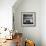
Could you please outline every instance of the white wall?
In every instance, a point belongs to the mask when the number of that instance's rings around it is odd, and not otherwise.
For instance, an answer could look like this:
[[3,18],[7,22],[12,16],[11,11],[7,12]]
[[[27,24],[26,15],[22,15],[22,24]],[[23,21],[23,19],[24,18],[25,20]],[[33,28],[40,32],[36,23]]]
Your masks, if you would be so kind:
[[[35,41],[36,46],[41,46],[41,32],[40,28],[41,24],[40,26],[41,21],[40,23],[41,15],[41,1],[39,0],[23,0],[22,4],[21,2],[20,4],[16,9],[16,5],[15,4],[13,9],[14,11],[13,10],[14,14],[15,24],[15,29],[19,30],[18,31],[18,32],[22,32],[23,33],[23,37],[26,38],[31,39]],[[21,24],[21,12],[36,12],[36,27],[22,27]]]
[[17,0],[0,0],[0,27],[6,27],[10,29],[12,28],[12,7],[16,1]]
[[42,46],[46,46],[46,0],[42,0],[41,3],[41,37],[42,39],[41,38],[42,42]]

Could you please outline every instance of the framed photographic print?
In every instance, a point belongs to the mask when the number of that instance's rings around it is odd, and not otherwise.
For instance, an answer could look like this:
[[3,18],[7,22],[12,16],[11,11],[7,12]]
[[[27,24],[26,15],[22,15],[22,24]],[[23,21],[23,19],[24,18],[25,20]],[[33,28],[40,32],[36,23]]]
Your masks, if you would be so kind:
[[21,23],[22,21],[22,26],[23,26],[26,27],[24,26],[29,27],[35,27],[36,25],[36,12],[21,12],[21,21],[22,19]]

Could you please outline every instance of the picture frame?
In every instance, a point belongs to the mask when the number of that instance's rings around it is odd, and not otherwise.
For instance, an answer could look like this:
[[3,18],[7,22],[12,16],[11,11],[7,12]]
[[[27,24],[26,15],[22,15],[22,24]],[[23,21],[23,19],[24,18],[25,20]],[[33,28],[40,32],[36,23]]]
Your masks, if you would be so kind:
[[35,27],[36,25],[36,12],[21,12],[21,25],[24,27]]

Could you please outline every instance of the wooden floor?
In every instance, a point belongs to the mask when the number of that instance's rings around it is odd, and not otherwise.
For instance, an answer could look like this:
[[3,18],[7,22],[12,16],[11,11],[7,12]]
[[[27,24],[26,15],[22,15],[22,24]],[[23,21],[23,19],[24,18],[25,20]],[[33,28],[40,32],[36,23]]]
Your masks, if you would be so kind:
[[15,41],[15,39],[11,40],[6,40],[6,42],[5,42],[1,45],[0,46],[16,46]]

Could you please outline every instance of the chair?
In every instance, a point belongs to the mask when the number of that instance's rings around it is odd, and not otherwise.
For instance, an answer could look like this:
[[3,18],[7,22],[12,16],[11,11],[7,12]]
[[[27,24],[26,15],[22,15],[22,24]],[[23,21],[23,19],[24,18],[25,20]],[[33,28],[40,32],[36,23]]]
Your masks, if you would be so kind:
[[22,44],[22,33],[15,33],[15,38],[16,46],[21,46]]

